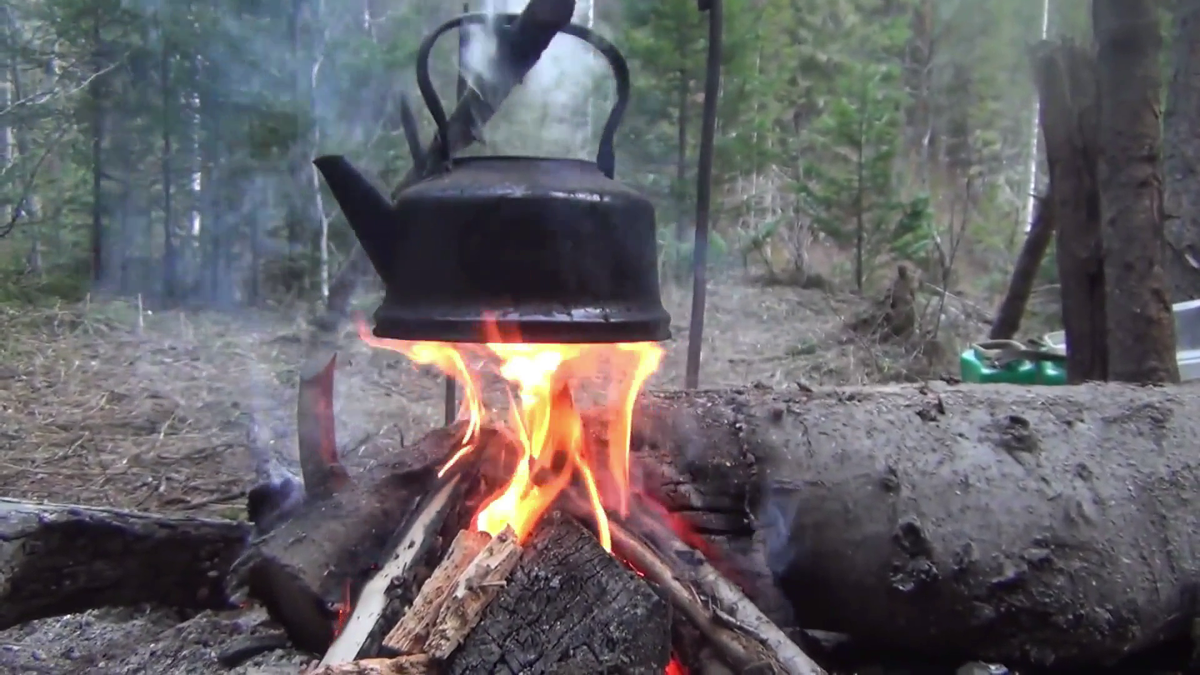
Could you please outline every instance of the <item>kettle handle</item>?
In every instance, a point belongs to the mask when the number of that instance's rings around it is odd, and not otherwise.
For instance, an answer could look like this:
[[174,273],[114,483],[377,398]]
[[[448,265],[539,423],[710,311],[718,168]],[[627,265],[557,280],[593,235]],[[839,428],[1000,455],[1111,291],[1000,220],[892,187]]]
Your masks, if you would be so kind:
[[[485,24],[494,18],[501,27],[511,28],[518,18],[518,14],[508,13],[492,15],[484,13],[473,13],[459,16],[447,21],[425,37],[419,47],[416,58],[416,78],[419,91],[436,125],[438,142],[433,144],[439,165],[445,167],[449,165],[451,156],[448,134],[448,121],[442,102],[433,86],[429,73],[428,64],[432,48],[439,37],[450,30],[466,25]],[[629,102],[630,90],[630,72],[626,60],[614,44],[590,29],[574,24],[568,24],[560,32],[580,39],[590,44],[606,58],[612,70],[616,84],[616,100],[602,129],[596,161],[601,173],[611,180],[615,174],[615,161],[614,138]]]

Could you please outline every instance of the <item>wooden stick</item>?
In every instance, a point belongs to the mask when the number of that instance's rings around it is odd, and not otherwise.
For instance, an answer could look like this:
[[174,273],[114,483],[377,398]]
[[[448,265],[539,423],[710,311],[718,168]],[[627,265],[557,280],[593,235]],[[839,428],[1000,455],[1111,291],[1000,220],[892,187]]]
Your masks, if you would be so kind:
[[429,635],[437,621],[445,603],[454,590],[457,582],[464,571],[486,547],[491,538],[487,533],[463,529],[455,538],[447,554],[422,587],[410,608],[383,641],[383,645],[401,654],[414,654],[423,651]]
[[333,390],[337,351],[330,355],[313,357],[301,370],[297,408],[298,451],[305,491],[309,498],[323,499],[344,488],[350,479],[338,456],[333,408]]
[[[697,551],[683,542],[667,527],[651,518],[634,515],[632,519],[639,530],[648,533],[663,554],[659,558],[677,577],[689,583],[715,603],[715,614],[733,629],[749,635],[767,648],[789,675],[825,675],[825,671],[808,656],[747,598],[743,592],[725,578]],[[614,543],[616,538],[614,526]]]
[[377,625],[387,605],[387,591],[393,580],[406,574],[414,564],[423,548],[422,544],[436,534],[435,530],[452,503],[452,495],[456,494],[461,475],[456,475],[449,480],[427,501],[419,514],[394,550],[389,560],[362,590],[348,622],[329,648],[320,662],[321,667],[344,664],[354,661]]
[[506,583],[507,578],[519,561],[522,550],[512,529],[507,528],[488,543],[462,573],[451,596],[443,606],[425,646],[425,652],[438,661],[444,661],[461,643],[466,636],[478,623],[484,611]]

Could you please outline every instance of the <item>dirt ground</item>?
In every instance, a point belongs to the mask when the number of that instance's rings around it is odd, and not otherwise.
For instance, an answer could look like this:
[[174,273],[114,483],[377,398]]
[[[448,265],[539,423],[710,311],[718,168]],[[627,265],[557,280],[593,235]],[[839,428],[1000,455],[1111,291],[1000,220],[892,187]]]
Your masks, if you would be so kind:
[[[303,355],[304,316],[276,311],[229,313],[176,311],[143,315],[140,330],[137,311],[127,303],[100,302],[51,310],[0,308],[0,496],[226,518],[242,518],[244,493],[253,480],[246,433],[249,414],[268,421],[284,451],[294,455],[295,386]],[[766,287],[738,278],[715,281],[709,290],[701,380],[705,388],[762,382],[773,386],[864,383],[953,373],[953,359],[942,358],[932,368],[896,350],[844,330],[842,321],[864,303],[854,297],[786,287]],[[214,653],[231,639],[258,629],[256,616],[200,616],[186,621],[160,610],[110,610],[37,622],[0,633],[0,672],[29,673],[212,673]],[[442,378],[413,368],[402,356],[365,347],[348,326],[342,337],[336,386],[339,445],[352,445],[388,425],[397,425],[412,440],[442,423]],[[651,388],[682,387],[687,337],[689,291],[665,288],[664,301],[672,313],[674,338]],[[243,668],[243,672],[296,672],[299,655],[279,652]],[[966,322],[949,333],[983,335],[987,326]]]

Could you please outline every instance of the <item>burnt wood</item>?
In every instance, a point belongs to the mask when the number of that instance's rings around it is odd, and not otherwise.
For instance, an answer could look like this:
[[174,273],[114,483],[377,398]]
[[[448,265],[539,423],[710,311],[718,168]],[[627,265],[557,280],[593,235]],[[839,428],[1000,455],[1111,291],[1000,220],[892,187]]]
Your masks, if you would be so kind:
[[379,458],[356,471],[358,479],[327,499],[308,499],[290,512],[288,519],[256,537],[236,564],[230,583],[231,587],[244,589],[248,596],[264,605],[273,619],[281,623],[298,649],[322,654],[333,640],[338,607],[357,594],[390,552],[389,546],[408,518],[437,483],[437,470],[461,441],[462,425],[436,430],[411,447],[400,447],[398,440],[381,436],[371,442],[366,454]]
[[249,525],[232,521],[162,516],[100,508],[0,499],[0,630],[37,619],[114,606],[130,606],[148,603],[184,609],[228,609],[232,606],[223,586],[229,568],[244,548],[249,535]]
[[670,613],[667,603],[656,595],[650,585],[600,546],[595,536],[569,517],[552,511],[524,546],[523,555],[498,596],[490,603],[481,620],[447,662],[445,671],[451,675],[521,673],[533,675],[550,674],[619,672],[634,675],[661,675],[669,662],[671,649]]

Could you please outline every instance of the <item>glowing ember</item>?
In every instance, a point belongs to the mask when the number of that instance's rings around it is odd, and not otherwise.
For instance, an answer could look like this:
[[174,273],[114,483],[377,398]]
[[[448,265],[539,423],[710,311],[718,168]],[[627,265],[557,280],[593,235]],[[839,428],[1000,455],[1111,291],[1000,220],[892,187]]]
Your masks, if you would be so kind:
[[688,671],[678,659],[673,655],[665,670],[663,675],[688,675]]
[[[523,344],[518,335],[502,336],[493,323],[488,323],[483,345],[430,342],[411,342],[374,337],[363,319],[358,321],[360,337],[371,346],[399,352],[418,364],[434,366],[458,381],[464,390],[459,417],[468,421],[462,447],[449,459],[442,472],[477,448],[485,416],[477,361],[512,384],[516,392],[508,423],[520,445],[523,454],[505,488],[489,498],[472,523],[476,529],[496,535],[510,525],[520,540],[525,540],[554,499],[577,476],[586,489],[594,511],[601,545],[611,553],[607,509],[627,516],[629,507],[629,449],[632,414],[637,395],[661,361],[663,351],[656,343],[580,344]],[[611,381],[605,408],[609,416],[608,445],[602,461],[588,445],[574,397],[605,378]]]

